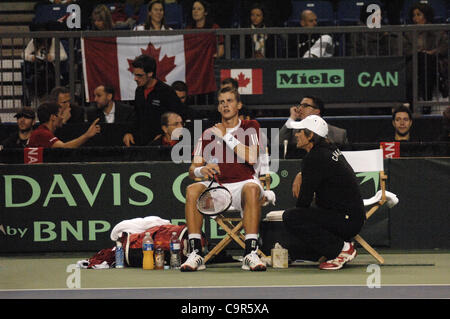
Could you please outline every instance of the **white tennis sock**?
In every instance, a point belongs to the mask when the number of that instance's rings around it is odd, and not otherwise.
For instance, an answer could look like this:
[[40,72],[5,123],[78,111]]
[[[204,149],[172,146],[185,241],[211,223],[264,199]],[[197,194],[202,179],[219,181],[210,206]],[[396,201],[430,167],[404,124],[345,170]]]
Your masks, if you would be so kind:
[[256,239],[257,241],[258,237],[258,234],[246,234],[245,236],[245,240],[250,239]]
[[201,236],[201,234],[193,233],[192,234],[188,234],[188,239],[199,239],[203,238]]

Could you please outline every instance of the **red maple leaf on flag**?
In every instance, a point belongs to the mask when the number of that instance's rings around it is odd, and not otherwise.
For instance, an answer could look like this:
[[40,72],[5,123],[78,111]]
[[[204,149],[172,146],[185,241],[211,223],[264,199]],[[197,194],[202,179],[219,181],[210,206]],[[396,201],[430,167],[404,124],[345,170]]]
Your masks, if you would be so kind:
[[[166,54],[161,60],[159,59],[160,55],[161,48],[156,49],[150,41],[146,49],[141,49],[142,54],[148,55],[152,57],[156,60],[157,68],[156,77],[160,80],[164,82],[166,81],[166,77],[176,66],[174,62],[175,60],[175,56],[169,57]],[[132,64],[133,60],[127,59],[129,66],[128,71],[133,72]]]
[[238,78],[236,80],[238,81],[239,87],[247,87],[247,86],[250,82],[251,81],[250,78],[246,78],[244,74],[241,72],[238,76]]

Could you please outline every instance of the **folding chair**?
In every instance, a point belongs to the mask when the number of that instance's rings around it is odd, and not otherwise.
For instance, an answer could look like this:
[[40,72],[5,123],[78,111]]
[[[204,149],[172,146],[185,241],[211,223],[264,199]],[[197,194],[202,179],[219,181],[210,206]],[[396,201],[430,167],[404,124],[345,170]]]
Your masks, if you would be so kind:
[[[231,214],[234,212],[239,212],[234,207],[230,207],[226,212],[213,217],[216,222],[226,233],[226,234],[218,244],[209,251],[205,258],[205,263],[218,254],[234,240],[239,246],[245,249],[245,237],[242,233],[243,225],[242,217],[226,217],[225,214]],[[275,199],[275,194],[270,189],[270,185],[271,179],[269,171],[269,160],[267,150],[266,153],[260,154],[258,162],[255,166],[255,171],[265,190],[263,198],[261,202],[261,206],[265,206],[270,202],[274,203]],[[262,257],[268,257],[258,248],[257,253]]]
[[[368,199],[364,199],[364,207],[371,207],[366,213],[366,219],[368,219],[381,207],[386,204],[390,208],[396,205],[399,201],[396,195],[390,192],[386,191],[386,184],[387,176],[384,172],[383,153],[381,147],[380,149],[361,151],[354,151],[342,152],[347,161],[352,167],[355,173],[365,172],[377,172],[379,175],[380,190],[372,197]],[[360,245],[380,263],[383,264],[384,260],[382,256],[378,254],[376,250],[372,247],[358,234],[354,238]]]

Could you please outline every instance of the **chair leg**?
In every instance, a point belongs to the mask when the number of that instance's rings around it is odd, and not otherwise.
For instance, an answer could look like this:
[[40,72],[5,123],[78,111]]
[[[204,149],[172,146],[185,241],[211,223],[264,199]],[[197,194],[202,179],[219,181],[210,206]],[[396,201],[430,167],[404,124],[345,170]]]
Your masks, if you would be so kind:
[[375,251],[360,235],[356,235],[354,238],[359,244],[381,264],[384,264],[384,258]]
[[[238,224],[234,225],[230,222],[220,217],[216,217],[216,221],[227,233],[223,239],[205,256],[205,264],[212,258],[218,254],[233,240],[237,243],[245,250],[245,236],[241,232],[243,225],[242,219]],[[257,253],[262,257],[268,257],[258,248]]]

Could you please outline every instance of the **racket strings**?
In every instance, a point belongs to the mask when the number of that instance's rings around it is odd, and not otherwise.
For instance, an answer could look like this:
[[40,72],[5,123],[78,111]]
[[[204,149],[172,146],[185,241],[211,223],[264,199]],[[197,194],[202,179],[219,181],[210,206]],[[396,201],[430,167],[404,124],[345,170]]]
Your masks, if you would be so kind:
[[232,199],[230,192],[224,188],[220,187],[216,188],[213,188],[206,191],[202,194],[198,200],[197,206],[200,212],[208,214],[216,214],[224,211],[230,207]]

